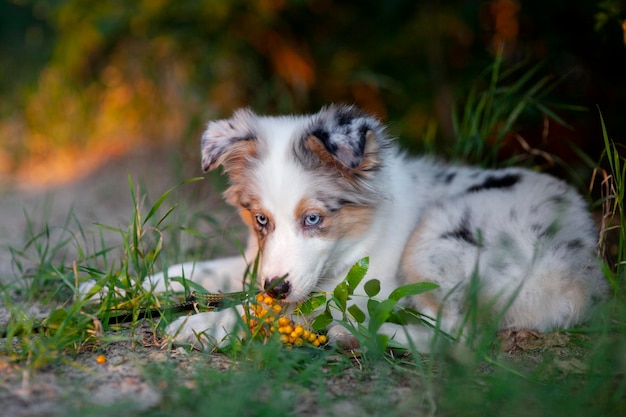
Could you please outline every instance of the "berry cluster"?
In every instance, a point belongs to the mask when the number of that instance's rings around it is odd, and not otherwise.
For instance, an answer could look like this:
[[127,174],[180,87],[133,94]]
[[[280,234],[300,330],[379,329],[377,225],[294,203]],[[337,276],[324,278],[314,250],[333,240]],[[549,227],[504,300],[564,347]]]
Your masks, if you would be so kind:
[[286,346],[303,346],[306,342],[317,347],[324,345],[327,341],[326,336],[304,328],[301,324],[296,324],[291,318],[279,315],[283,312],[283,308],[277,300],[266,294],[261,293],[257,295],[255,304],[250,304],[247,313],[242,317],[250,328],[253,335],[259,335],[263,337],[269,337],[276,333],[280,334],[280,339]]

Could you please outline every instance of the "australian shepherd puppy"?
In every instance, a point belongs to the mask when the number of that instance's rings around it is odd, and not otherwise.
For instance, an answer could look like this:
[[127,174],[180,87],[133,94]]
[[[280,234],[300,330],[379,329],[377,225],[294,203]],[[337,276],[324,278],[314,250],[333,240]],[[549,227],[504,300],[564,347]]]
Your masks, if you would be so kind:
[[[201,284],[209,291],[241,291],[245,269],[258,256],[258,284],[286,303],[300,303],[314,291],[332,291],[356,261],[368,256],[370,267],[364,282],[373,277],[381,281],[380,298],[384,298],[400,285],[425,281],[437,284],[440,288],[406,300],[412,307],[436,320],[436,324],[447,333],[461,334],[469,288],[476,288],[478,305],[490,305],[498,329],[532,329],[542,332],[571,326],[586,318],[591,306],[608,292],[596,253],[597,232],[584,200],[566,183],[547,175],[519,168],[490,170],[445,164],[431,158],[407,158],[388,136],[383,125],[376,119],[351,106],[330,106],[313,115],[274,117],[259,116],[248,110],[239,110],[229,119],[210,122],[201,140],[202,168],[207,172],[221,165],[231,184],[224,194],[226,201],[235,207],[251,231],[246,255],[170,267],[168,277],[183,276]],[[165,329],[177,343],[214,346],[227,343],[227,336],[236,327],[238,311],[232,309],[179,318]],[[426,352],[434,333],[428,326],[384,324],[382,331],[401,343],[411,343]],[[164,289],[163,273],[150,278],[157,289]],[[335,328],[329,334],[339,337],[345,334]],[[360,303],[367,298],[355,296],[351,302]]]

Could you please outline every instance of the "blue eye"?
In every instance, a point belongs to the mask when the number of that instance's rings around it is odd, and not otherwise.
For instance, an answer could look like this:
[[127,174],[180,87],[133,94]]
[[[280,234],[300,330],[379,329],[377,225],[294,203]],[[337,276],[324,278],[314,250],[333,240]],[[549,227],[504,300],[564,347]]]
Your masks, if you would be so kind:
[[304,219],[304,224],[307,226],[314,226],[318,225],[321,221],[322,217],[320,215],[314,214],[308,214]]
[[256,215],[255,213],[256,222],[261,226],[266,226],[268,222],[268,218],[265,215],[258,213]]

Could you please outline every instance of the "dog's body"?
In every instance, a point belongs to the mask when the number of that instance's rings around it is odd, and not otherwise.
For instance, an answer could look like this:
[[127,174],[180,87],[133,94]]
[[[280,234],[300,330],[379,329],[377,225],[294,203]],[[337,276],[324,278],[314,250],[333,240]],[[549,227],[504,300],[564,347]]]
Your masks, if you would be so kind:
[[[571,187],[552,177],[517,168],[490,170],[446,165],[430,159],[408,159],[398,152],[377,120],[352,107],[332,106],[310,116],[260,117],[247,110],[237,111],[231,119],[210,122],[202,140],[202,163],[205,171],[222,165],[232,184],[225,193],[226,201],[237,208],[252,232],[246,256],[172,266],[168,271],[168,276],[186,276],[211,291],[240,291],[246,266],[259,254],[258,275],[259,285],[270,289],[275,296],[293,304],[304,300],[313,291],[332,291],[356,261],[369,256],[370,266],[366,279],[380,279],[382,299],[401,284],[425,281],[436,283],[440,288],[412,298],[409,302],[420,312],[439,319],[440,328],[452,334],[460,330],[470,282],[478,282],[478,304],[489,305],[500,315],[499,328],[547,330],[568,327],[582,320],[595,300],[603,297],[608,289],[595,253],[597,235],[584,201]],[[237,312],[233,309],[215,313],[202,313],[175,321],[166,328],[178,343],[222,342],[235,325]],[[404,343],[408,335],[419,349],[427,350],[432,331],[415,325],[405,331],[389,325],[382,330]],[[163,288],[163,274],[152,277],[159,290]],[[356,296],[353,303],[366,299]]]

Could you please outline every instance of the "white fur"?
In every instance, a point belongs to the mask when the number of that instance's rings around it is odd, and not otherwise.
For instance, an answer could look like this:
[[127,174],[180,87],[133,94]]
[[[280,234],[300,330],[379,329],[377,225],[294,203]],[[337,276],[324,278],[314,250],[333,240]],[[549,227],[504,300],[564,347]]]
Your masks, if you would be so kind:
[[[333,106],[311,116],[263,117],[241,110],[230,119],[210,123],[202,139],[203,168],[210,169],[222,164],[230,175],[232,189],[226,192],[229,201],[254,218],[259,213],[272,218],[260,255],[259,286],[274,278],[286,276],[290,286],[285,301],[296,303],[305,299],[311,291],[331,291],[345,276],[351,266],[366,255],[371,259],[367,278],[378,278],[381,283],[381,297],[386,297],[399,285],[427,280],[441,285],[439,290],[409,300],[416,308],[434,317],[440,315],[440,325],[446,332],[461,332],[465,299],[472,276],[479,276],[479,301],[484,304],[493,303],[494,314],[503,313],[498,328],[531,328],[543,331],[570,326],[584,319],[594,300],[602,298],[608,289],[595,256],[595,228],[581,197],[571,187],[549,176],[517,168],[487,171],[468,167],[448,166],[431,159],[406,159],[391,143],[379,122],[354,108]],[[254,260],[259,246],[253,226],[246,256],[173,266],[167,271],[170,277],[183,275],[214,291],[240,291],[247,263]],[[227,343],[226,336],[236,322],[236,308],[219,313],[204,313],[174,321],[165,329],[177,343]],[[325,208],[339,204],[333,215],[354,207],[365,208],[360,214],[371,215],[367,224],[356,225],[339,236],[334,230],[307,228],[295,213],[302,201]],[[382,330],[408,344],[407,335],[421,350],[428,350],[432,331],[415,325],[407,330],[386,324]],[[151,282],[163,290],[163,274],[151,277]],[[326,153],[306,142],[312,136]],[[249,145],[253,146],[239,155],[233,148]],[[369,162],[375,169],[364,169]],[[359,303],[365,298],[353,297]]]

